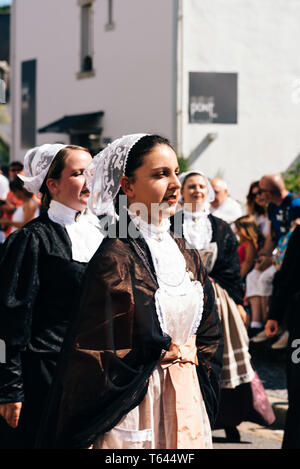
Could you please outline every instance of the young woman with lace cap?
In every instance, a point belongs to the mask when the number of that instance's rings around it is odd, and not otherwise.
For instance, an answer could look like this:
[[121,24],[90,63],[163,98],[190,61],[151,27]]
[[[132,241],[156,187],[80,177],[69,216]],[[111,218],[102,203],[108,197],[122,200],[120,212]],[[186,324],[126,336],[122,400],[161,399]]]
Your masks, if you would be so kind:
[[[44,423],[38,447],[89,448],[99,449],[154,448],[212,448],[211,430],[218,408],[219,384],[222,356],[222,342],[220,322],[215,308],[212,287],[196,250],[184,250],[183,240],[175,240],[169,233],[169,217],[174,213],[179,194],[178,165],[176,154],[166,139],[156,135],[134,134],[117,139],[96,156],[86,172],[91,193],[91,207],[97,215],[103,213],[114,215],[120,191],[128,197],[128,207],[121,204],[115,237],[106,238],[89,264],[85,279],[78,324],[69,350],[65,352],[61,369],[53,390],[52,402],[47,413],[50,419]],[[49,425],[57,408],[57,416],[50,432]]]
[[54,371],[65,334],[74,316],[81,289],[81,284],[86,265],[104,238],[98,226],[98,219],[91,213],[86,212],[89,191],[86,187],[83,171],[92,160],[90,153],[85,148],[56,144],[47,144],[28,150],[25,156],[25,176],[19,175],[27,190],[37,195],[42,192],[44,201],[49,204],[42,214],[10,235],[3,246],[0,262],[0,337],[6,344],[6,363],[0,363],[0,447],[15,447],[30,448],[34,447],[35,437]]
[[247,420],[259,423],[271,423],[270,418],[274,417],[270,406],[268,404],[265,414],[257,412],[253,407],[253,399],[250,384],[254,379],[263,394],[263,389],[258,377],[251,366],[248,348],[249,343],[244,321],[246,314],[243,307],[243,287],[240,269],[237,239],[229,224],[209,213],[209,206],[214,197],[214,192],[208,179],[203,172],[191,170],[179,176],[182,184],[181,191],[183,202],[183,209],[177,212],[171,220],[171,228],[176,236],[183,236],[191,246],[198,250],[213,283],[219,314],[221,319],[224,337],[224,344],[223,365],[221,377],[221,390],[220,411],[214,428],[224,428],[228,439],[232,441],[239,441],[240,437],[238,431],[235,427],[240,423]]

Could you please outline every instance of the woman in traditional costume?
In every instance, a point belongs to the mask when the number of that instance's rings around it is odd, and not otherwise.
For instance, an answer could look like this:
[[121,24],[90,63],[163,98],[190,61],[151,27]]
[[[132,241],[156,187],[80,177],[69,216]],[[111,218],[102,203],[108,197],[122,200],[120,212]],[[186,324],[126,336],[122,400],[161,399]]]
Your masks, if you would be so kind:
[[33,448],[40,420],[66,331],[74,317],[81,290],[82,279],[88,262],[97,249],[103,238],[97,217],[86,210],[89,195],[83,172],[92,159],[89,151],[81,147],[56,144],[46,144],[28,151],[25,157],[25,176],[19,175],[28,191],[38,195],[41,191],[47,208],[40,216],[10,235],[1,249],[0,268],[0,339],[5,345],[6,356],[0,365],[0,447],[16,447]]
[[[266,397],[261,383],[250,362],[251,358],[248,351],[249,340],[245,326],[246,313],[243,307],[244,290],[240,270],[240,264],[237,239],[228,223],[210,214],[209,209],[210,202],[214,200],[214,192],[208,179],[202,171],[189,171],[179,176],[182,184],[181,193],[183,201],[183,209],[176,212],[171,221],[175,236],[183,236],[190,245],[198,250],[213,283],[219,315],[221,319],[224,337],[224,344],[223,365],[221,379],[221,391],[220,410],[214,428],[224,428],[228,441],[240,441],[240,436],[236,426],[243,421],[251,421],[261,424],[272,423],[275,417]],[[254,408],[253,390],[254,386],[261,399],[262,404],[261,408]]]
[[[86,172],[91,193],[90,202],[95,214],[115,215],[116,206],[120,221],[114,226],[87,267],[78,323],[69,346],[65,351],[44,424],[39,447],[90,448],[98,449],[155,448],[212,448],[211,430],[218,408],[222,347],[221,327],[215,307],[212,287],[196,250],[184,250],[184,240],[174,239],[169,232],[169,217],[174,213],[179,194],[178,167],[177,156],[167,140],[159,136],[133,133],[116,140],[96,156]],[[129,203],[119,203],[121,193]]]

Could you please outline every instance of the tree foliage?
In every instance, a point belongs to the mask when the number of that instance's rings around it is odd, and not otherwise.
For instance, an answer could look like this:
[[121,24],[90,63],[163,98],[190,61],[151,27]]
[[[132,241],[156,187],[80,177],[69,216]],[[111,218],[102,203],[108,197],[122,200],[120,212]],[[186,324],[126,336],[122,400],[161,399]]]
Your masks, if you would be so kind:
[[188,164],[187,159],[183,158],[185,157],[179,156],[178,159],[178,161],[180,172],[181,173],[188,171]]
[[0,15],[1,13],[4,14],[10,13],[11,6],[9,5],[2,5],[4,6],[0,6]]
[[0,167],[3,166],[7,166],[9,163],[9,148],[5,141],[1,138],[1,133],[0,136]]
[[283,173],[283,178],[287,189],[296,193],[300,193],[300,162],[297,162],[294,168],[290,169],[284,174]]

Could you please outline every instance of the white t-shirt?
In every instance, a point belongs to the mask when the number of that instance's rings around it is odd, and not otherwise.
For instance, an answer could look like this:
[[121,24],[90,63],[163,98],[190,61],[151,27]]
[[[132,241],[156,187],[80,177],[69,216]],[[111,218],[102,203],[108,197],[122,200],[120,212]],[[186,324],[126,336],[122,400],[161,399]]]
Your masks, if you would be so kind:
[[269,230],[269,221],[268,217],[263,215],[259,215],[254,217],[259,230],[265,238],[268,236]]
[[6,200],[9,190],[9,182],[7,178],[4,175],[0,174],[0,199],[5,200]]
[[[24,209],[23,204],[17,208],[13,215],[12,220],[14,222],[24,222]],[[40,210],[38,206],[35,211],[34,218],[35,218],[39,216]],[[11,231],[12,232],[16,231],[18,228],[14,226],[12,226]]]
[[232,223],[238,218],[242,216],[242,209],[240,204],[235,200],[230,197],[227,197],[227,198],[219,207],[215,208],[212,205],[210,208],[210,212],[215,216],[222,219],[228,223],[230,224]]

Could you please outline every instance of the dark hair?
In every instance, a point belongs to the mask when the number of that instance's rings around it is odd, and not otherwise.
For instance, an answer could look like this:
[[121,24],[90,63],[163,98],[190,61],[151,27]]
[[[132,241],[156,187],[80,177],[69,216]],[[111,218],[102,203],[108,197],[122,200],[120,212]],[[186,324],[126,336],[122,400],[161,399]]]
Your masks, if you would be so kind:
[[21,181],[21,179],[17,177],[14,180],[10,181],[9,186],[11,191],[14,192],[18,191],[23,193],[26,196],[24,197],[30,198],[34,195],[26,189],[25,189],[23,181]]
[[23,163],[22,163],[19,161],[14,161],[9,164],[9,169],[14,168],[15,168],[19,171],[22,171],[24,167]]
[[202,175],[196,172],[195,172],[188,174],[184,179],[182,182],[181,189],[182,190],[186,182],[190,177],[195,176],[200,176],[205,179],[206,178]]
[[59,180],[61,176],[62,172],[65,167],[65,163],[66,159],[69,155],[70,151],[75,150],[85,151],[85,152],[89,153],[88,149],[80,146],[72,145],[68,145],[60,150],[56,155],[51,164],[47,174],[41,186],[40,191],[42,194],[42,207],[48,208],[50,204],[52,197],[50,192],[46,184],[46,182],[49,178]]
[[[137,169],[143,165],[145,156],[153,150],[156,145],[166,145],[175,151],[172,146],[170,142],[167,138],[154,134],[152,135],[146,135],[136,142],[130,150],[127,159],[125,170],[125,176],[134,178],[134,174]],[[124,194],[121,188],[115,198],[114,203],[117,214],[119,214],[119,196]]]
[[168,139],[158,135],[146,135],[136,142],[129,152],[126,165],[125,171],[125,175],[129,177],[134,177],[134,173],[137,169],[143,165],[145,155],[151,152],[156,145],[167,145],[173,149]]
[[256,188],[260,189],[259,188],[259,181],[255,181],[251,183],[246,199],[247,197],[247,203],[248,209],[250,213],[248,214],[263,215],[266,213],[266,209],[255,202],[255,197],[253,193],[253,189]]

